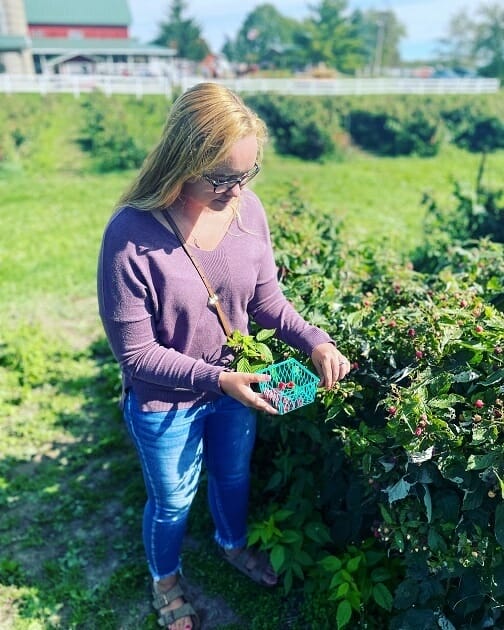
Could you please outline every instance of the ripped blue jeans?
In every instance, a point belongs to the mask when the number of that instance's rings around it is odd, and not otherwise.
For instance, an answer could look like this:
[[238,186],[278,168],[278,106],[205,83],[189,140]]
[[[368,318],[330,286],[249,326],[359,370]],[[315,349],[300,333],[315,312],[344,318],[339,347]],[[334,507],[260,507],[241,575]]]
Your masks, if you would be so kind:
[[246,543],[246,538],[250,477],[250,461],[255,439],[256,413],[228,396],[223,396],[212,402],[186,409],[164,412],[141,412],[133,393],[129,391],[125,399],[124,416],[128,430],[137,450],[141,463],[147,496],[143,519],[143,539],[150,572],[155,582],[180,571],[180,554],[191,504],[196,494],[203,461],[208,474],[208,502],[216,530],[215,541],[225,549],[239,548]]

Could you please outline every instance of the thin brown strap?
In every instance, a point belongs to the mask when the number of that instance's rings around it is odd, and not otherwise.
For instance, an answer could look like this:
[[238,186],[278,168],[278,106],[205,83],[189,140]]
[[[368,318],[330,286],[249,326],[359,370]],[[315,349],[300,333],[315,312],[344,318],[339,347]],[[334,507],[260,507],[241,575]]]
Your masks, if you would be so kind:
[[212,287],[205,273],[198,260],[194,257],[189,248],[183,235],[174,220],[166,209],[156,213],[157,217],[162,223],[165,219],[179,240],[186,253],[200,276],[207,290],[209,297],[208,304],[215,307],[218,316],[221,324],[227,337],[232,336],[232,329],[228,319],[223,310],[220,304],[218,296]]

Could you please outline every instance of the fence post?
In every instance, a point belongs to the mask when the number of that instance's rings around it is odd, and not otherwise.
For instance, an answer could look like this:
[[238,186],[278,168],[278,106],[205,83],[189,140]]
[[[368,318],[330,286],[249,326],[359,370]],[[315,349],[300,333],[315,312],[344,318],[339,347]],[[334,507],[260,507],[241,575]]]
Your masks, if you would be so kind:
[[80,89],[79,85],[80,83],[80,79],[78,75],[73,76],[73,94],[75,98],[79,98],[80,96]]

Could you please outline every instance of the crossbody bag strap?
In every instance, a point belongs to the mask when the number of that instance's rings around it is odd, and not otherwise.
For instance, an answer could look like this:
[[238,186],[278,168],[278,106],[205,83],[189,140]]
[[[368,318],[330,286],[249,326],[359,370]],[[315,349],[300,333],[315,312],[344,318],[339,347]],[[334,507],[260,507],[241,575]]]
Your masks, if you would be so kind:
[[161,211],[153,211],[156,217],[164,226],[168,225],[178,238],[185,252],[191,261],[202,280],[207,290],[209,296],[208,300],[208,304],[215,307],[218,316],[221,324],[227,337],[232,336],[232,329],[228,319],[221,306],[218,295],[213,289],[201,265],[191,252],[183,235],[167,210]]

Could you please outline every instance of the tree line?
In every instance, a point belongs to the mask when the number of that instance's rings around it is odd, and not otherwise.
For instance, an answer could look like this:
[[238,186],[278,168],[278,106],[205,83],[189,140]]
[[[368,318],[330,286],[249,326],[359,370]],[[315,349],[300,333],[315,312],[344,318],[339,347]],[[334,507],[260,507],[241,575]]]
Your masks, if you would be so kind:
[[[186,0],[171,0],[168,7],[167,19],[158,24],[159,33],[152,43],[176,49],[179,57],[194,61],[201,61],[209,54],[221,53],[231,62],[242,63],[268,69],[272,68],[293,71],[319,65],[350,76],[360,73],[379,75],[383,69],[403,65],[399,47],[402,39],[407,36],[406,27],[399,20],[393,10],[348,10],[348,0],[322,0],[309,6],[309,16],[299,21],[285,16],[271,3],[258,4],[245,18],[234,38],[227,37],[221,51],[213,51],[203,36],[201,27],[195,19],[188,16],[189,4]],[[462,72],[473,71],[482,76],[491,76],[504,79],[504,6],[499,2],[490,2],[480,4],[472,15],[464,8],[452,16],[445,35],[440,41],[434,57],[430,62]]]

